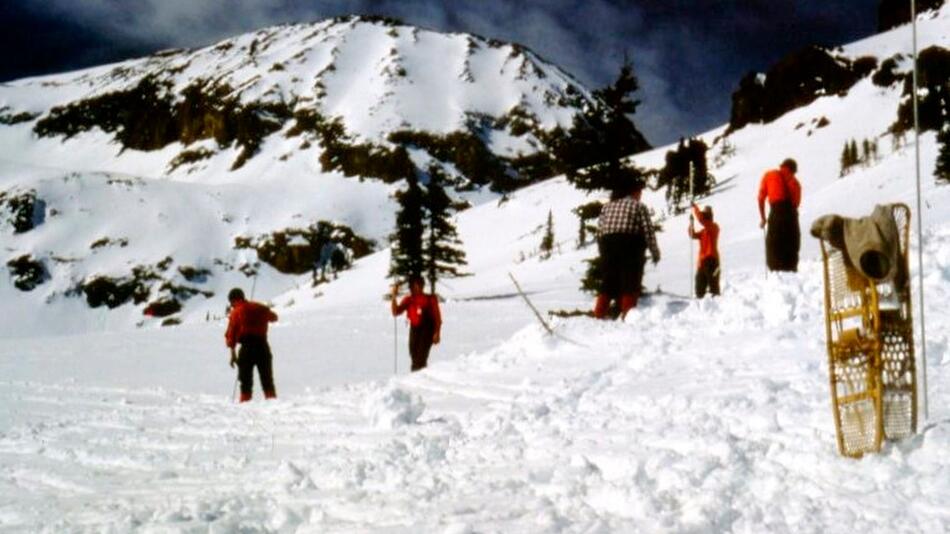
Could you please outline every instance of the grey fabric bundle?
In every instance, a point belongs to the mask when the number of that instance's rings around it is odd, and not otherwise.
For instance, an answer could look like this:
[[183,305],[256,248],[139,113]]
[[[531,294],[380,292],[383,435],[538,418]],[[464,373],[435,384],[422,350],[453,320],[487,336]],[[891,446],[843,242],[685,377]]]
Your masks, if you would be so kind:
[[906,274],[901,272],[900,253],[900,236],[897,224],[894,219],[892,205],[876,205],[870,216],[855,219],[834,215],[822,216],[813,222],[810,233],[815,237],[824,240],[844,253],[845,261],[865,276],[876,281],[882,281],[894,278],[900,279]]

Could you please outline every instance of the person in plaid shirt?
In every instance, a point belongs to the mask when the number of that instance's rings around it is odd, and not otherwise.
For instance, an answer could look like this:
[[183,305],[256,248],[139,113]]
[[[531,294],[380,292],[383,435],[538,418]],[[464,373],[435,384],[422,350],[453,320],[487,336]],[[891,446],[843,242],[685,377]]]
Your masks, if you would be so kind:
[[630,179],[622,182],[613,192],[610,201],[603,207],[598,223],[598,245],[601,262],[601,287],[595,303],[594,316],[598,318],[606,317],[612,300],[618,301],[621,319],[625,318],[626,313],[636,306],[641,290],[645,261],[645,253],[649,248],[654,264],[660,260],[660,254],[648,207],[640,202],[643,186],[642,181]]

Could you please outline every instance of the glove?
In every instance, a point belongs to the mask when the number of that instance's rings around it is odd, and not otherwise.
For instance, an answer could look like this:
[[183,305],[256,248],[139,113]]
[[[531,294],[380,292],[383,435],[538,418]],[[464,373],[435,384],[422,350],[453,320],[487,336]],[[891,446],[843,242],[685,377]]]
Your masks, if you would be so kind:
[[660,256],[659,252],[652,254],[652,260],[654,264],[657,264],[660,260]]
[[234,368],[237,363],[237,356],[233,348],[231,350],[231,355],[229,364],[231,368]]

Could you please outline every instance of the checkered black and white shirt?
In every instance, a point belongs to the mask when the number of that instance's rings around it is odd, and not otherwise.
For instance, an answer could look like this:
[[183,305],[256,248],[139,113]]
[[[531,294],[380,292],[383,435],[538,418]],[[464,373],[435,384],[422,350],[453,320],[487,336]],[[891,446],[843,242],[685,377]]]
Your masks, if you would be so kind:
[[628,196],[621,199],[609,201],[602,209],[598,224],[599,236],[616,233],[621,233],[641,235],[645,237],[647,245],[653,258],[659,258],[660,254],[648,208],[643,204]]

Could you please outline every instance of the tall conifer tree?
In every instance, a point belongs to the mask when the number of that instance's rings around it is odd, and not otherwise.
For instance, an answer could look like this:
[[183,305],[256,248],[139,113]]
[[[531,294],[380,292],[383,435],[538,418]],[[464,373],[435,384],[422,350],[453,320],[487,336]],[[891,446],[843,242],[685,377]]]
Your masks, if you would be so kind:
[[406,177],[407,188],[395,194],[400,208],[396,215],[396,227],[390,238],[392,244],[389,276],[394,278],[398,281],[407,279],[414,276],[422,276],[425,271],[425,264],[423,258],[423,250],[425,231],[424,211],[425,195],[419,184],[417,175],[415,171]]
[[451,218],[455,211],[450,198],[444,188],[446,177],[438,166],[431,166],[428,170],[429,180],[423,203],[426,213],[426,235],[422,253],[422,257],[432,293],[435,293],[436,282],[442,277],[458,277],[467,275],[460,268],[467,264],[465,252],[461,247],[462,244]]

